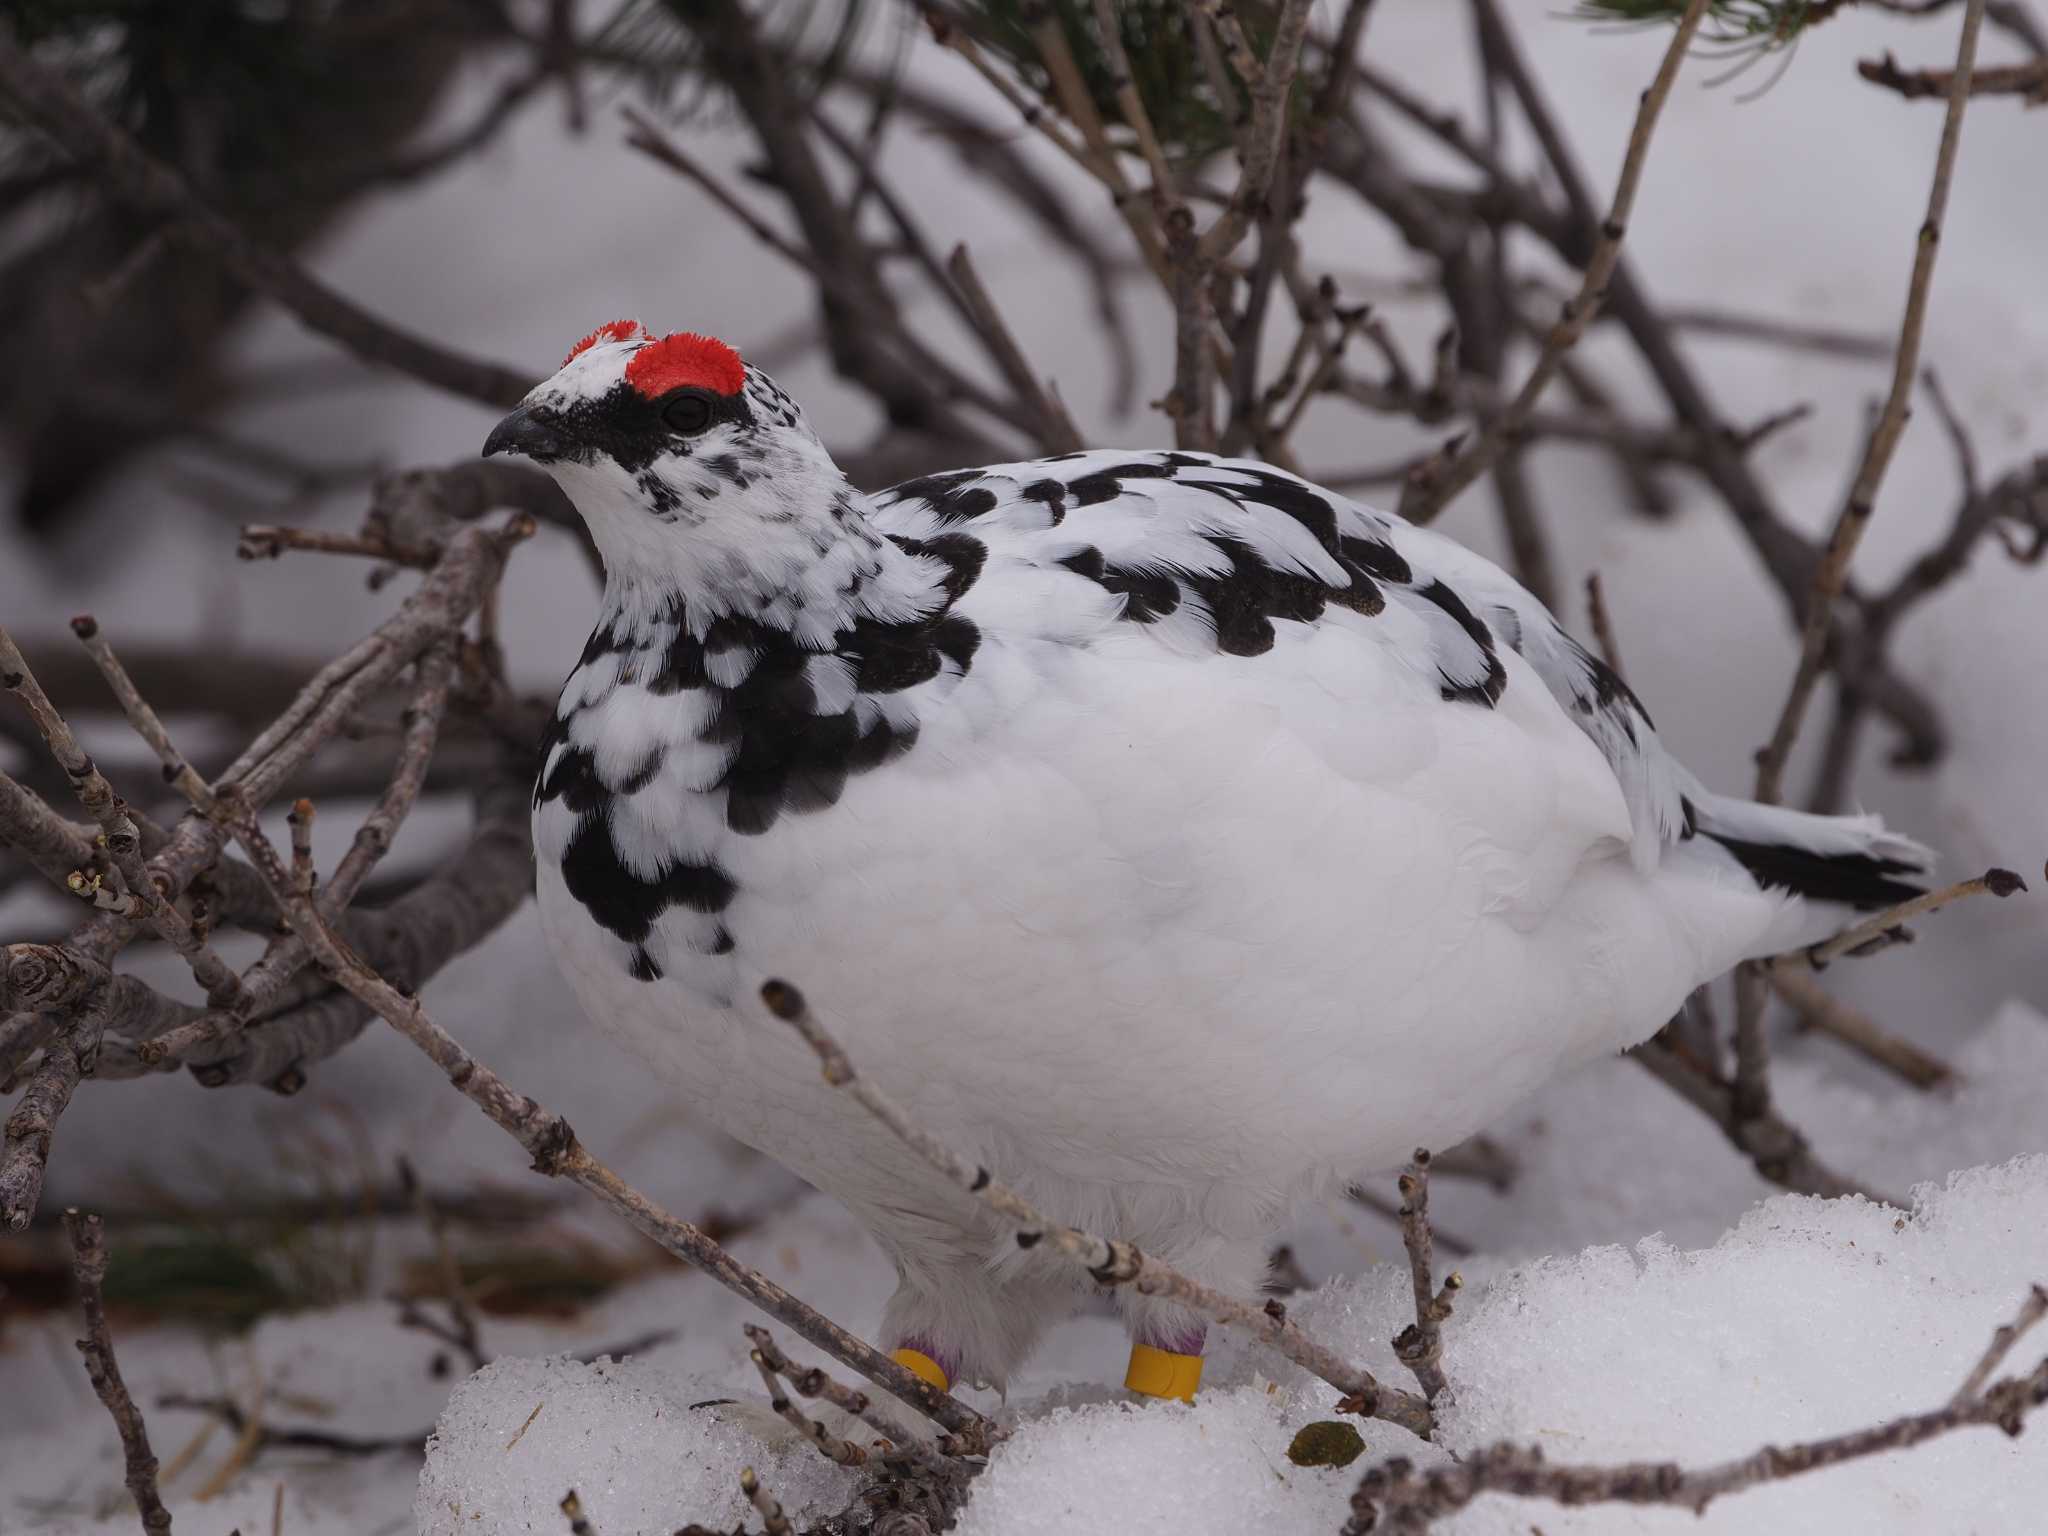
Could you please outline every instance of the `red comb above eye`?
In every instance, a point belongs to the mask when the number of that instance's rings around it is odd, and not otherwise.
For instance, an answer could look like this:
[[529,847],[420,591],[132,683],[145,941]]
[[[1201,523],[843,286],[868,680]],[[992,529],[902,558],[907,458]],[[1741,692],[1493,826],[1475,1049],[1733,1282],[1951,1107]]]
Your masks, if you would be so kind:
[[627,363],[626,379],[642,395],[652,400],[681,387],[701,387],[723,396],[735,395],[745,386],[745,367],[737,351],[718,339],[690,332],[676,332],[642,347]]
[[637,320],[622,320],[609,322],[596,328],[573,347],[564,359],[563,367],[593,346],[601,342],[631,341],[645,335],[644,329]]

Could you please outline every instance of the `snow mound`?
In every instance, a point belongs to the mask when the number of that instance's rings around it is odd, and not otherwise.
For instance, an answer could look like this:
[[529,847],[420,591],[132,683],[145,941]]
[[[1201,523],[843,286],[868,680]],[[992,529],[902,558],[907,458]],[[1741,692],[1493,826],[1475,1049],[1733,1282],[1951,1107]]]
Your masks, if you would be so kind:
[[[1335,1531],[1363,1468],[1394,1453],[1427,1460],[1504,1439],[1540,1445],[1552,1461],[1676,1460],[1692,1466],[1849,1429],[1944,1402],[2035,1279],[2048,1278],[2048,1156],[2034,1156],[1919,1187],[1910,1213],[1860,1200],[1769,1199],[1709,1248],[1683,1252],[1659,1238],[1506,1268],[1469,1294],[1447,1331],[1446,1363],[1455,1399],[1443,1410],[1438,1449],[1383,1424],[1362,1424],[1366,1456],[1346,1469],[1293,1466],[1287,1447],[1303,1425],[1332,1417],[1332,1391],[1262,1351],[1221,1339],[1199,1403],[1133,1405],[1077,1381],[1108,1375],[1118,1340],[1095,1318],[1061,1328],[1002,1414],[1015,1431],[994,1453],[957,1526],[961,1536],[1024,1536],[1050,1529],[1146,1536]],[[728,1527],[742,1516],[738,1469],[753,1464],[799,1522],[845,1508],[857,1482],[775,1427],[757,1439],[758,1413],[687,1406],[738,1381],[680,1372],[657,1357],[624,1367],[553,1360],[500,1362],[459,1389],[431,1446],[417,1504],[422,1532],[564,1529],[556,1503],[573,1485],[606,1536],[668,1532],[687,1520]],[[1725,1499],[1705,1516],[1620,1506],[1573,1509],[1489,1496],[1436,1528],[1441,1536],[1646,1532],[1739,1533],[1854,1530],[1861,1536],[1920,1536],[1932,1529],[2024,1536],[2048,1505],[2048,1423],[2015,1441],[1986,1429]],[[1405,1320],[1405,1274],[1384,1266],[1298,1300],[1293,1312],[1310,1331],[1405,1386],[1386,1342]],[[2048,1347],[2048,1332],[2022,1343],[2004,1369],[2029,1368]]]
[[[2048,1157],[2035,1156],[1918,1187],[1910,1214],[1864,1201],[1782,1196],[1755,1207],[1714,1247],[1685,1253],[1655,1238],[1516,1267],[1465,1302],[1447,1332],[1446,1365],[1456,1400],[1442,1415],[1441,1441],[1457,1451],[1505,1439],[1540,1445],[1551,1461],[1675,1460],[1694,1466],[1942,1405],[2036,1280],[2048,1279]],[[1715,1504],[1702,1521],[1683,1511],[1575,1510],[1490,1497],[1438,1529],[1461,1536],[1526,1531],[1532,1520],[1548,1533],[1857,1531],[1862,1536],[1938,1529],[2015,1536],[2040,1530],[2040,1511],[2048,1506],[2048,1424],[2014,1441],[1993,1430],[1966,1430],[1918,1449],[1774,1485]],[[1349,1284],[1307,1302],[1298,1313],[1304,1325],[1359,1352],[1385,1338],[1399,1317],[1383,1287],[1363,1306]],[[2030,1368],[2048,1348],[2048,1334],[2022,1342],[2003,1370]]]
[[842,1510],[855,1492],[855,1479],[800,1442],[766,1445],[714,1399],[727,1395],[694,1377],[653,1371],[632,1362],[584,1364],[569,1357],[498,1360],[456,1389],[428,1446],[414,1510],[422,1536],[535,1531],[557,1536],[569,1525],[558,1506],[573,1487],[594,1529],[606,1533],[665,1533],[691,1522],[731,1529],[752,1513],[738,1484],[740,1468],[752,1465],[798,1525]]
[[[1248,1532],[1334,1533],[1343,1522],[1362,1462],[1349,1469],[1295,1467],[1288,1462],[1287,1447],[1301,1424],[1332,1416],[1307,1396],[1254,1384],[1220,1392],[1206,1390],[1194,1406],[1105,1404],[1052,1410],[1025,1423],[994,1455],[955,1529],[956,1536],[1017,1536],[1044,1531],[1116,1533],[1120,1536],[1239,1536]],[[1396,1430],[1377,1435],[1363,1425],[1369,1448],[1397,1438],[1412,1450],[1418,1444]]]

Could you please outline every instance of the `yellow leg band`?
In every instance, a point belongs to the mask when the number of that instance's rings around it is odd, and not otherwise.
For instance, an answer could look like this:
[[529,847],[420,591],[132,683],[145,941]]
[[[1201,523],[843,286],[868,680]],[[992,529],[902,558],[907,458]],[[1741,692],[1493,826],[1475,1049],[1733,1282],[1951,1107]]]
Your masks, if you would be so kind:
[[1126,1389],[1148,1396],[1192,1402],[1199,1386],[1203,1367],[1203,1356],[1178,1354],[1143,1344],[1133,1344],[1125,1382]]
[[941,1391],[949,1390],[950,1381],[946,1372],[936,1361],[921,1351],[903,1346],[893,1351],[891,1357],[894,1362]]

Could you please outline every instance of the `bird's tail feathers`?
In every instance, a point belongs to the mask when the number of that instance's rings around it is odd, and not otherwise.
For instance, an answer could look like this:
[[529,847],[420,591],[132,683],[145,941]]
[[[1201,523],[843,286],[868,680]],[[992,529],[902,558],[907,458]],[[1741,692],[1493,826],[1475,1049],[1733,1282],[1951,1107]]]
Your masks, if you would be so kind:
[[1825,816],[1708,794],[1694,805],[1695,833],[1724,849],[1762,888],[1804,899],[1788,903],[1785,922],[1774,927],[1766,953],[1820,941],[1854,920],[1854,914],[1882,909],[1921,894],[1935,857],[1927,847],[1888,829],[1876,815]]

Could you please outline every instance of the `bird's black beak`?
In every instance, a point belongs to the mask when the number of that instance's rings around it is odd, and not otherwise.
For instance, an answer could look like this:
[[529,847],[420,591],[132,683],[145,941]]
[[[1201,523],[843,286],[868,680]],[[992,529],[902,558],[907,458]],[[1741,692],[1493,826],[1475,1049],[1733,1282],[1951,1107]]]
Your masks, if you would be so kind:
[[501,452],[519,454],[544,463],[565,456],[569,447],[553,425],[533,407],[522,405],[504,418],[490,431],[482,450],[482,456],[488,457]]

